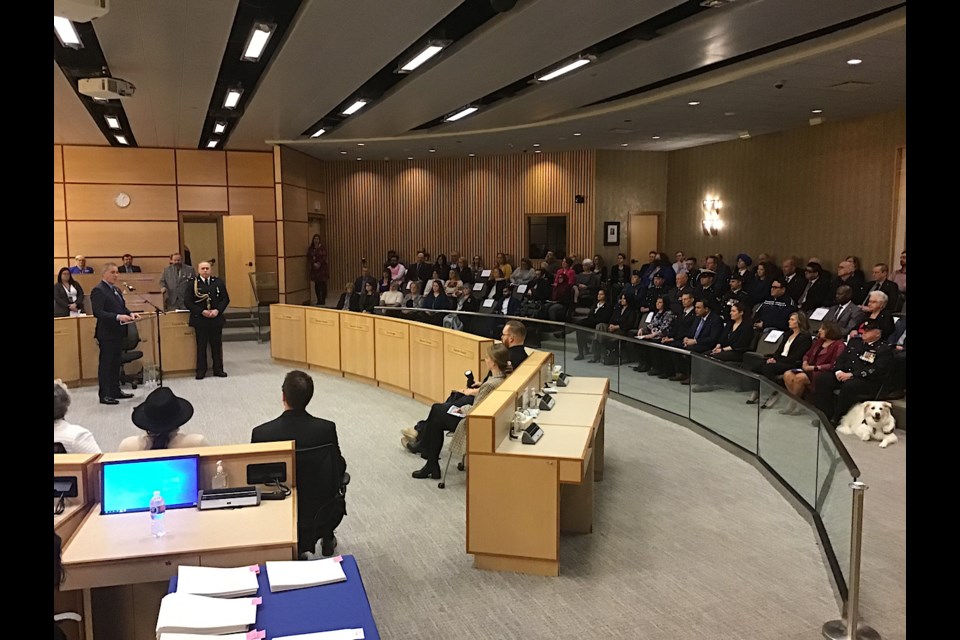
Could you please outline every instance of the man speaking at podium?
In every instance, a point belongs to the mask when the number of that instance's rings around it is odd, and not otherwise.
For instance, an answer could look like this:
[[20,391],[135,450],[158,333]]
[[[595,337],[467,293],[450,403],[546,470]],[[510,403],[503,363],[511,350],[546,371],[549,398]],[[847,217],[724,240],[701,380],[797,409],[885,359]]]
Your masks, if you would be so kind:
[[125,324],[138,320],[140,315],[132,312],[126,307],[121,290],[115,285],[120,275],[116,263],[109,262],[104,265],[102,279],[92,290],[90,295],[94,315],[97,319],[95,334],[100,349],[98,375],[100,404],[117,405],[119,398],[132,398],[133,394],[121,392],[119,379],[121,364],[122,341],[126,337],[128,328]]
[[189,324],[195,331],[197,350],[196,379],[204,379],[207,368],[207,346],[209,343],[212,354],[214,376],[228,377],[223,367],[222,332],[225,321],[224,313],[229,304],[229,298],[224,282],[211,274],[211,263],[202,262],[197,265],[198,275],[189,284],[185,296],[185,303],[190,312]]

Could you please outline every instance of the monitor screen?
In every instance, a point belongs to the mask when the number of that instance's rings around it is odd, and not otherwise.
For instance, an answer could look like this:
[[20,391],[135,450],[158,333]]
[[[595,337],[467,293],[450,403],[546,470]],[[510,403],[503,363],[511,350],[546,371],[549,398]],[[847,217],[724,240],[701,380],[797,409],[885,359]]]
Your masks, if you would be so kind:
[[187,456],[108,462],[101,464],[101,485],[102,489],[101,514],[111,514],[147,511],[154,492],[159,490],[168,509],[196,506],[198,501],[198,478],[199,456],[195,454]]

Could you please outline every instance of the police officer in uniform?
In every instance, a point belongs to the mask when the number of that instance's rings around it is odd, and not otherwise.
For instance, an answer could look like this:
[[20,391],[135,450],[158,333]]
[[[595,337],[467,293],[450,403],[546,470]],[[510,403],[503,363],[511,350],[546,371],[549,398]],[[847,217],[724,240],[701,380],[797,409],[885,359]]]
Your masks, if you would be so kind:
[[722,296],[721,301],[720,312],[726,322],[730,319],[730,308],[735,302],[742,304],[744,309],[750,309],[749,300],[749,295],[742,287],[742,280],[743,276],[738,272],[733,272],[729,279],[729,283],[730,289]]
[[[815,395],[815,405],[836,425],[853,405],[865,397],[871,398],[876,395],[882,385],[886,381],[893,362],[893,356],[890,347],[881,341],[882,332],[878,321],[870,319],[863,323],[862,338],[851,338],[845,350],[836,361],[833,374],[819,377],[817,381]],[[833,392],[839,388],[839,396],[835,399]]]
[[196,379],[204,379],[207,368],[207,347],[209,343],[212,354],[214,376],[228,377],[223,367],[222,340],[222,330],[225,323],[224,313],[229,303],[229,297],[224,282],[211,274],[211,266],[209,262],[200,262],[197,268],[198,276],[189,282],[185,303],[190,312],[189,325],[194,328],[196,336],[197,352]]

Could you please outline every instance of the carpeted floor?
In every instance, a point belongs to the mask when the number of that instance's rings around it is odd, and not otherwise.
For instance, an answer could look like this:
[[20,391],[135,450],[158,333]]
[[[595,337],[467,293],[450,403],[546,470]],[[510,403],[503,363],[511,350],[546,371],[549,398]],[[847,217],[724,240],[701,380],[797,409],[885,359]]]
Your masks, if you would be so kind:
[[[446,490],[439,490],[435,481],[411,479],[421,460],[399,448],[399,429],[425,416],[427,406],[381,389],[312,371],[317,390],[309,411],[337,422],[341,446],[353,478],[348,496],[348,515],[338,531],[339,551],[355,555],[383,638],[535,638],[764,639],[795,640],[819,637],[822,622],[839,617],[838,602],[813,528],[755,467],[686,427],[611,399],[607,407],[605,480],[596,486],[594,534],[561,538],[561,577],[545,578],[474,570],[465,549],[465,475],[452,467]],[[847,444],[867,483],[861,611],[864,619],[888,639],[905,637],[905,435],[898,444],[885,450],[852,439]],[[251,428],[281,413],[280,386],[287,367],[272,363],[268,345],[228,343],[225,356],[229,379],[171,378],[167,385],[194,404],[196,414],[183,430],[202,433],[214,444],[248,442]],[[68,420],[91,429],[104,451],[114,450],[123,437],[137,433],[129,412],[150,390],[142,388],[118,407],[98,405],[95,386],[73,390]]]

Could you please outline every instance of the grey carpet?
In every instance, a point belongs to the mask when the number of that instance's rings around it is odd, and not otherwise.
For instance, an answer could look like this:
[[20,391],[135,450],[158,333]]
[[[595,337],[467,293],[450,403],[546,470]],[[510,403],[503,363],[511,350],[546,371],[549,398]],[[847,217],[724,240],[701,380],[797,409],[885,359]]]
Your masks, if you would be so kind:
[[[596,486],[594,534],[562,536],[560,578],[546,578],[475,570],[465,550],[465,475],[452,468],[446,491],[437,489],[436,482],[410,478],[422,461],[400,449],[398,430],[425,416],[426,406],[374,387],[312,371],[317,390],[309,411],[337,422],[340,441],[352,475],[347,516],[338,531],[339,551],[356,555],[377,623],[384,638],[515,638],[786,639],[817,638],[822,622],[838,617],[838,603],[813,528],[753,466],[686,428],[613,400],[608,403],[605,480]],[[905,638],[905,436],[886,451],[852,439],[846,441],[867,482],[862,605],[863,618],[886,638]],[[270,361],[268,344],[229,343],[224,350],[229,379],[170,378],[168,386],[194,404],[195,415],[184,430],[202,432],[213,444],[248,442],[250,428],[281,413],[280,386],[287,368]],[[118,407],[98,405],[95,387],[75,389],[68,419],[92,430],[104,451],[114,450],[122,438],[136,433],[129,411],[150,391],[142,388]],[[850,496],[841,492],[838,505]]]

